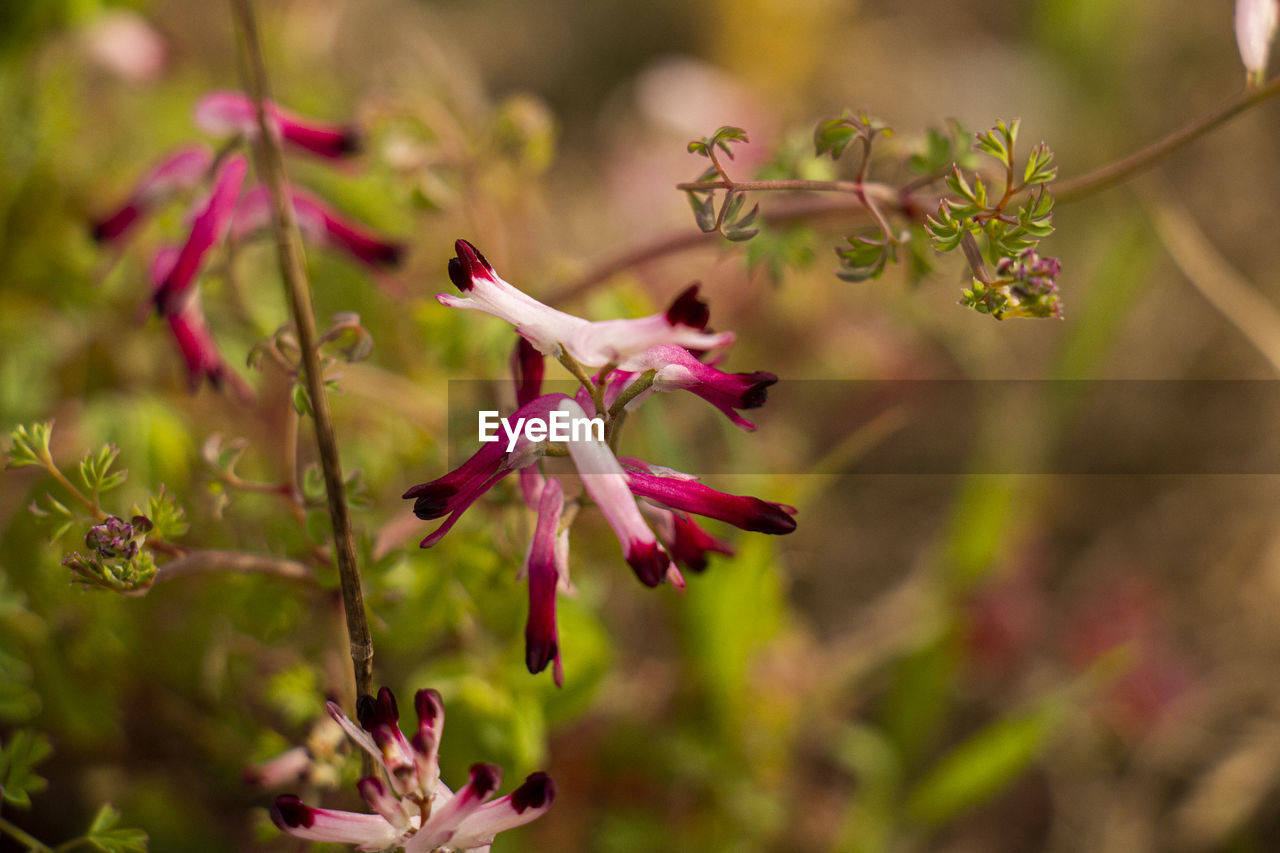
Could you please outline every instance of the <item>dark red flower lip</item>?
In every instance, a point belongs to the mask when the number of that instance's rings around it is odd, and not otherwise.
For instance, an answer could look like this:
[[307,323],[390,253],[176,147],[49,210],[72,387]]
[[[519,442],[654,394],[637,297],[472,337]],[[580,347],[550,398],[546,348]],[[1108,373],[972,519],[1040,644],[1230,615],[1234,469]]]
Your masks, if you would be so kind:
[[471,290],[473,278],[495,279],[494,268],[483,255],[470,243],[464,239],[459,239],[454,243],[457,256],[449,261],[448,270],[451,281],[463,292]]

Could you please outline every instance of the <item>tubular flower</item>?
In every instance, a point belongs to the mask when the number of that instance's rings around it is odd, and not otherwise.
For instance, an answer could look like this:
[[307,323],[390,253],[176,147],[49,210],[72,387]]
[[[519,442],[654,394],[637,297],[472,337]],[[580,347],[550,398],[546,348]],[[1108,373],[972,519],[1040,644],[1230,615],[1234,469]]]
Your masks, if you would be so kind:
[[375,815],[309,807],[294,795],[278,796],[270,812],[273,821],[283,832],[307,840],[353,844],[360,850],[404,849],[407,853],[436,853],[440,851],[487,850],[496,834],[532,821],[549,810],[555,796],[555,785],[545,773],[533,773],[510,795],[491,801],[501,783],[502,771],[493,764],[474,764],[467,784],[454,793],[439,778],[438,749],[445,713],[439,692],[421,689],[414,697],[419,726],[410,740],[401,732],[395,696],[384,686],[376,697],[362,696],[357,706],[359,723],[352,722],[333,702],[326,703],[330,714],[356,743],[370,753],[386,772],[390,785],[377,776],[363,777],[356,787]]
[[1249,77],[1253,82],[1261,82],[1265,74],[1272,40],[1276,29],[1278,16],[1277,0],[1237,0],[1235,8],[1235,32],[1239,51]]
[[673,510],[687,512],[721,520],[747,531],[779,535],[793,532],[796,526],[794,507],[762,500],[754,497],[726,494],[707,487],[690,476],[652,467],[638,460],[627,459],[626,477],[631,492],[638,497],[646,498]]
[[99,243],[117,243],[123,240],[144,215],[175,195],[199,185],[213,162],[212,152],[205,145],[191,145],[177,149],[168,155],[139,181],[124,204],[114,212],[94,222],[92,226],[92,238]]
[[755,431],[754,423],[741,416],[737,410],[759,408],[766,402],[768,387],[776,383],[778,376],[761,370],[753,373],[727,373],[701,361],[686,349],[678,346],[661,345],[650,348],[633,360],[635,371],[656,370],[652,389],[659,392],[685,389],[709,402],[724,414],[737,426],[748,431]]
[[[354,127],[317,123],[292,113],[269,101],[264,101],[264,108],[270,125],[283,141],[323,157],[331,159],[345,158],[360,151],[360,135]],[[242,134],[251,138],[257,135],[258,127],[256,107],[252,99],[238,92],[215,92],[207,95],[198,102],[194,112],[194,122],[199,129],[212,135],[223,136]]]
[[218,170],[210,196],[194,219],[188,239],[163,280],[158,285],[153,296],[158,313],[165,315],[178,313],[208,251],[225,236],[231,220],[231,215],[247,171],[247,161],[242,154],[229,157]]
[[[318,245],[344,252],[356,260],[370,267],[396,267],[402,262],[405,250],[402,244],[379,237],[363,227],[347,220],[330,207],[310,194],[295,189],[290,191],[290,200],[293,206],[300,231],[305,237]],[[272,216],[272,202],[268,191],[260,187],[248,192],[241,200],[236,210],[232,228],[233,237],[239,241],[259,230],[269,227]]]
[[557,533],[564,507],[563,489],[557,479],[550,478],[544,481],[539,497],[538,519],[524,564],[529,586],[529,610],[525,633],[526,643],[526,664],[530,673],[535,674],[543,671],[554,660],[553,677],[558,687],[563,685],[563,669],[560,656],[555,606],[560,577]]
[[[225,381],[241,400],[252,400],[253,392],[240,376],[227,367],[206,320],[198,293],[193,293],[181,303],[176,313],[168,313],[165,318],[185,365],[190,389],[193,393],[198,389],[202,380],[207,379],[212,387],[219,390]],[[164,247],[156,256],[152,265],[152,281],[157,290],[163,285],[181,254],[175,247]]]
[[[532,464],[545,449],[545,444],[534,444],[521,436],[512,451],[506,451],[502,442],[489,442],[458,468],[439,479],[411,487],[401,497],[414,500],[414,513],[419,519],[430,520],[447,516],[446,521],[419,544],[423,549],[435,545],[452,527],[471,504],[512,471]],[[549,413],[566,397],[560,393],[539,397],[522,406],[512,415],[512,419],[546,420]]]
[[[657,586],[674,569],[668,556],[643,518],[628,488],[628,477],[606,442],[588,439],[568,442],[568,449],[587,493],[597,505],[622,545],[624,557],[642,583],[650,587]],[[577,402],[565,399],[558,408],[574,420],[587,417]],[[671,578],[678,582],[678,573]]]
[[700,574],[706,570],[709,554],[716,553],[732,557],[736,552],[730,544],[710,534],[700,526],[686,513],[673,511],[648,502],[641,502],[640,506],[643,513],[652,520],[659,538],[665,545],[674,562],[681,568]]
[[703,331],[706,321],[706,306],[697,299],[695,286],[681,295],[666,312],[639,319],[592,322],[554,309],[532,298],[498,276],[489,262],[466,240],[458,240],[455,245],[457,256],[449,262],[449,278],[465,296],[438,294],[436,299],[446,306],[483,311],[508,322],[541,353],[556,356],[562,345],[575,360],[586,367],[601,367],[610,364],[632,371],[635,356],[654,346],[672,344],[695,349],[712,350],[728,346],[735,339],[731,333],[710,334]]
[[519,337],[511,357],[511,367],[516,386],[516,398],[517,406],[522,406],[540,395],[545,371],[545,357],[540,353],[523,337]]

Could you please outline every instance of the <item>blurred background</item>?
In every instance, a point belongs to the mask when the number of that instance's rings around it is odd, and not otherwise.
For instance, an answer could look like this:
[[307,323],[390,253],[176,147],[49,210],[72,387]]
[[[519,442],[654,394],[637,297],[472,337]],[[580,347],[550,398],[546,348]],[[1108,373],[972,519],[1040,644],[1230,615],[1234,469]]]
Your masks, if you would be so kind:
[[[1117,431],[1157,446],[1137,470],[1065,474],[1090,453],[1056,382],[1272,381],[1280,364],[1280,243],[1273,238],[1280,181],[1280,106],[1265,103],[1169,158],[1139,180],[1060,207],[1040,252],[1061,258],[1064,320],[996,322],[955,304],[967,276],[952,255],[916,284],[897,266],[876,282],[840,282],[832,249],[857,225],[834,218],[767,230],[745,246],[709,238],[602,278],[593,272],[640,245],[697,231],[678,183],[703,171],[685,143],[732,123],[751,135],[730,169],[835,178],[850,167],[811,157],[815,123],[861,107],[892,125],[871,174],[897,184],[927,128],[1022,119],[1022,149],[1047,140],[1066,180],[1121,157],[1235,97],[1244,85],[1228,4],[1093,0],[576,2],[284,0],[256,3],[275,99],[301,114],[364,128],[364,155],[339,169],[301,156],[288,173],[353,218],[410,246],[402,269],[371,274],[331,251],[308,252],[318,317],[356,310],[376,343],[371,360],[344,367],[334,407],[345,466],[361,471],[365,501],[356,511],[379,681],[402,697],[430,685],[445,695],[444,780],[457,785],[475,760],[503,764],[509,783],[545,768],[560,786],[554,810],[496,850],[1260,851],[1280,848],[1280,540],[1275,466],[1204,474],[1177,451],[1218,422],[1238,427],[1225,442],[1267,441],[1274,408],[1246,393],[1206,397],[1210,415],[1184,424],[1164,410],[1116,406]],[[86,450],[114,442],[130,480],[109,500],[119,515],[162,485],[183,505],[192,529],[179,544],[302,557],[324,538],[320,508],[300,524],[277,497],[237,490],[201,459],[209,436],[247,440],[240,475],[278,481],[291,408],[286,376],[243,366],[249,350],[288,319],[269,240],[248,244],[203,276],[204,310],[230,364],[257,392],[252,404],[206,387],[193,395],[161,322],[141,321],[151,255],[184,234],[182,204],[168,208],[118,252],[93,245],[87,223],[111,210],[165,151],[197,137],[190,109],[206,91],[238,88],[237,49],[227,3],[12,0],[0,7],[0,425],[56,419],[54,455],[69,471]],[[108,801],[159,850],[297,850],[265,817],[276,792],[352,809],[358,761],[343,762],[320,722],[324,699],[351,689],[335,576],[311,585],[221,573],[171,580],[134,599],[79,589],[58,562],[84,535],[76,528],[54,543],[26,507],[58,486],[34,467],[0,473],[0,722],[48,736],[47,788],[26,811],[6,802],[0,815],[53,845],[79,832]],[[531,529],[513,482],[481,502],[435,550],[414,547],[428,530],[397,496],[447,470],[448,381],[503,378],[514,336],[503,322],[436,304],[456,237],[475,242],[504,277],[536,296],[595,319],[649,314],[699,279],[716,327],[739,333],[725,370],[776,372],[782,379],[748,435],[673,394],[649,402],[628,428],[624,450],[673,468],[716,462],[711,486],[796,504],[800,528],[784,539],[719,530],[738,547],[679,592],[637,585],[598,513],[584,512],[573,530],[574,597],[560,599],[565,688],[523,669],[524,586],[514,580]],[[886,471],[867,464],[910,416],[842,401],[834,380],[1038,380],[1025,396],[948,424],[946,470]],[[247,767],[308,742],[315,766],[274,786]],[[303,468],[315,457],[304,421]],[[756,195],[766,213],[788,198]]]

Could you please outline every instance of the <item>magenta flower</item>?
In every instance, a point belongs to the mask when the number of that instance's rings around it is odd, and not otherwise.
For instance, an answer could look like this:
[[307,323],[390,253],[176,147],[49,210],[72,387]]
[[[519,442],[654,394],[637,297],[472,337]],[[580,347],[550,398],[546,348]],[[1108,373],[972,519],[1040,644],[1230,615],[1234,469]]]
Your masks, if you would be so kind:
[[169,154],[139,181],[128,198],[118,210],[92,223],[92,238],[98,243],[116,243],[122,241],[143,216],[174,196],[196,186],[202,181],[213,162],[212,152],[205,145],[191,145],[177,149]]
[[[430,520],[447,516],[444,523],[420,542],[420,547],[427,548],[436,544],[474,502],[511,472],[533,463],[545,450],[545,443],[531,443],[522,435],[516,440],[513,450],[507,451],[504,441],[489,442],[458,468],[437,480],[411,487],[401,497],[414,500],[414,513],[419,519]],[[528,419],[546,421],[549,414],[560,402],[569,399],[561,394],[549,394],[535,399],[516,410],[509,420]]]
[[645,351],[633,360],[634,370],[640,372],[652,369],[656,371],[652,387],[652,391],[661,392],[685,389],[709,402],[727,416],[734,424],[747,431],[755,430],[754,423],[741,416],[737,410],[759,408],[766,402],[768,387],[776,383],[778,376],[761,370],[753,373],[727,373],[701,361],[686,349],[678,346],[660,345]]
[[700,574],[705,571],[711,552],[733,557],[735,551],[732,545],[710,534],[700,526],[686,513],[673,511],[644,500],[640,505],[642,512],[653,521],[658,537],[664,544],[673,561],[681,568]]
[[564,506],[563,488],[554,476],[543,483],[539,497],[537,524],[525,559],[524,568],[529,584],[529,612],[526,624],[526,664],[530,673],[535,674],[543,671],[554,660],[553,677],[558,687],[563,685],[563,669],[560,656],[556,616],[556,595],[562,579],[561,567],[563,559],[567,565],[567,555],[558,548],[558,530]]
[[[333,159],[348,157],[360,151],[359,131],[352,127],[319,123],[303,118],[266,100],[264,108],[270,125],[283,141],[323,157]],[[198,102],[194,114],[194,122],[199,129],[216,136],[226,136],[241,134],[249,138],[256,137],[258,130],[257,112],[252,99],[238,92],[215,92],[207,95]]]
[[206,255],[212,247],[226,236],[232,213],[247,171],[247,161],[243,155],[234,155],[226,160],[218,170],[210,196],[194,219],[188,239],[165,277],[158,285],[153,296],[158,313],[165,315],[179,313]]
[[707,487],[688,475],[657,468],[635,459],[628,459],[626,471],[627,481],[631,492],[638,497],[646,498],[673,510],[687,512],[724,521],[744,530],[778,535],[791,533],[796,527],[794,507],[762,500],[754,497],[726,494]]
[[[294,189],[290,193],[299,229],[306,238],[320,246],[344,252],[354,259],[371,267],[396,267],[402,262],[405,251],[404,245],[378,236],[362,226],[347,220],[330,207],[310,194]],[[271,196],[266,189],[259,187],[247,192],[237,206],[232,227],[232,235],[238,242],[254,232],[270,227],[273,213]]]
[[547,355],[556,355],[562,345],[575,360],[586,367],[602,367],[609,364],[632,371],[635,357],[652,347],[670,344],[701,350],[713,350],[728,346],[735,339],[731,333],[710,334],[703,331],[706,321],[706,308],[696,297],[696,286],[680,296],[667,312],[637,319],[592,322],[554,309],[529,296],[499,277],[489,262],[466,240],[457,240],[455,246],[458,255],[449,262],[449,277],[465,296],[438,294],[436,300],[450,307],[480,310],[507,321],[540,352]]
[[545,357],[540,353],[523,337],[519,337],[511,357],[511,367],[516,386],[516,398],[517,406],[522,406],[540,395],[545,371]]
[[[606,443],[597,439],[568,442],[568,449],[588,494],[597,505],[622,545],[625,559],[642,583],[651,587],[658,586],[674,567],[670,559],[641,515],[628,486],[628,476]],[[576,420],[587,416],[576,401],[565,399],[558,409]],[[679,583],[677,573],[671,579]]]
[[[238,398],[245,401],[253,400],[253,392],[240,376],[227,367],[206,320],[198,293],[192,292],[182,303],[176,313],[164,315],[185,365],[190,389],[195,393],[203,379],[207,379],[212,387],[219,390],[225,381]],[[151,273],[153,285],[157,290],[164,285],[180,256],[179,250],[173,247],[165,247],[159,251],[153,261]]]
[[310,807],[293,795],[278,796],[271,809],[272,820],[283,832],[307,840],[351,844],[362,850],[404,849],[407,853],[438,853],[442,851],[487,850],[497,833],[528,823],[546,813],[555,799],[555,785],[545,773],[533,773],[511,794],[491,801],[502,780],[502,769],[490,764],[473,764],[468,783],[455,793],[439,779],[438,750],[445,712],[440,695],[435,690],[418,690],[414,703],[418,718],[418,729],[408,740],[401,731],[395,697],[385,686],[376,697],[362,696],[357,705],[359,725],[347,718],[333,701],[326,704],[331,715],[356,743],[371,754],[385,772],[390,785],[378,776],[363,777],[356,786],[374,815]]

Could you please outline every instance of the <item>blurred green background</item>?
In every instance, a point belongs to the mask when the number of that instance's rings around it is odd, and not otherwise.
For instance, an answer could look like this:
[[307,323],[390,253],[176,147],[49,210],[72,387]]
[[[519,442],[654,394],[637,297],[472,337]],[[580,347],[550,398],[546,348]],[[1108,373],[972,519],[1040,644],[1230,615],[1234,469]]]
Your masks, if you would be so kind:
[[[702,171],[684,144],[729,123],[750,132],[734,168],[744,175],[784,151],[798,169],[830,169],[803,156],[816,121],[862,107],[897,129],[872,174],[891,183],[909,178],[896,159],[949,118],[975,129],[1020,116],[1024,145],[1048,140],[1067,179],[1122,156],[1235,96],[1243,83],[1228,3],[1172,4],[1130,0],[567,2],[298,0],[257,3],[275,98],[301,114],[361,124],[368,150],[351,168],[290,159],[290,175],[354,217],[410,243],[406,268],[374,277],[322,249],[308,253],[318,317],[357,310],[377,342],[372,360],[345,368],[334,406],[345,466],[360,469],[370,501],[356,510],[379,680],[402,697],[429,685],[445,694],[444,780],[456,784],[474,760],[502,763],[511,783],[544,768],[560,785],[555,809],[497,850],[1264,851],[1280,846],[1280,628],[1280,484],[1274,476],[841,475],[860,454],[873,454],[884,423],[777,405],[760,410],[758,434],[739,433],[686,401],[653,399],[628,429],[627,448],[663,465],[688,464],[691,439],[760,476],[711,478],[712,486],[797,504],[800,529],[784,540],[734,534],[738,557],[718,560],[682,594],[635,584],[598,513],[585,512],[573,531],[574,598],[560,598],[565,689],[522,667],[525,590],[513,579],[531,530],[512,482],[481,503],[431,552],[398,494],[446,471],[447,380],[502,378],[514,335],[500,321],[436,304],[456,237],[472,239],[512,283],[548,299],[598,264],[657,235],[695,228],[677,183]],[[90,242],[86,222],[110,209],[165,150],[196,137],[189,111],[203,92],[237,87],[237,50],[226,3],[11,0],[0,7],[0,425],[56,418],[55,454],[69,469],[86,450],[115,442],[130,481],[110,498],[121,514],[162,484],[183,504],[192,527],[181,545],[303,556],[322,524],[299,525],[276,497],[226,491],[199,456],[209,435],[248,439],[242,475],[277,479],[290,398],[280,371],[243,368],[248,350],[287,319],[268,243],[249,245],[203,278],[205,309],[230,363],[259,393],[251,406],[205,388],[193,396],[159,321],[138,322],[152,252],[183,234],[181,204],[149,224],[117,259]],[[1280,182],[1280,108],[1266,103],[1170,158],[1139,181],[1060,208],[1042,251],[1061,258],[1065,321],[993,321],[955,305],[964,276],[955,257],[915,286],[895,267],[881,281],[852,285],[833,277],[841,221],[761,234],[757,250],[715,241],[632,268],[562,306],[595,318],[648,314],[699,278],[716,326],[740,334],[725,369],[774,371],[786,381],[822,379],[1274,379],[1280,242],[1273,239]],[[327,696],[350,690],[336,578],[311,588],[268,578],[213,575],[170,581],[135,599],[79,590],[58,563],[84,531],[51,544],[26,507],[58,487],[34,468],[0,472],[0,715],[7,742],[19,727],[44,732],[54,745],[34,807],[0,813],[51,844],[73,836],[109,801],[160,850],[297,849],[265,819],[272,792],[244,783],[244,767],[306,740]],[[1070,414],[1047,393],[1012,423],[988,417],[971,436],[975,472],[993,455],[1048,469],[1071,430]],[[337,807],[359,804],[334,772],[285,789]],[[1245,407],[1222,415],[1267,427],[1266,411]],[[1175,431],[1178,423],[1138,422],[1135,431]]]

